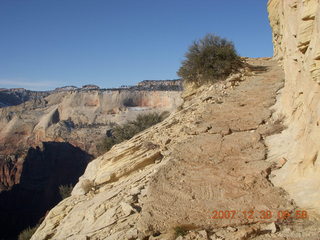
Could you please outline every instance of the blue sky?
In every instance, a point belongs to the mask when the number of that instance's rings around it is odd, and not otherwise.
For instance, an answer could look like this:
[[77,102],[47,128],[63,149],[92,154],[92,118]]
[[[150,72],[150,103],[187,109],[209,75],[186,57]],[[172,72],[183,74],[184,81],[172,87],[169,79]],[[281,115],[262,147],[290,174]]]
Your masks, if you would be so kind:
[[272,56],[271,30],[269,26],[266,7],[267,0],[86,0],[0,0],[0,88],[24,87],[28,89],[45,90],[67,85],[81,86],[85,84],[96,84],[102,87],[116,87],[122,85],[132,85],[142,80],[149,79],[177,79],[176,73],[190,44],[208,33],[213,33],[233,41],[240,55],[252,57]]

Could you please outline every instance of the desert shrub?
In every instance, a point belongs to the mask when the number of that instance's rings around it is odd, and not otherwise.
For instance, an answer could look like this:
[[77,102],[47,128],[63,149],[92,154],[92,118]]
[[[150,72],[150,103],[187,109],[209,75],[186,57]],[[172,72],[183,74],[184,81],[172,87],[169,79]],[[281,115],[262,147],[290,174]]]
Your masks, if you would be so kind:
[[160,114],[156,113],[153,113],[141,115],[138,115],[136,120],[132,122],[130,123],[134,125],[135,125],[139,132],[144,130],[160,122],[165,119],[168,115],[170,113],[166,112],[164,112]]
[[127,98],[123,101],[123,105],[126,107],[134,107],[137,105],[133,102],[135,101],[131,98]]
[[19,240],[27,240],[31,239],[32,236],[35,232],[39,226],[39,224],[31,228],[29,227],[24,230],[19,234],[18,239]]
[[215,82],[226,77],[231,73],[235,71],[241,67],[242,63],[241,59],[238,55],[232,42],[214,35],[208,33],[204,38],[194,42],[189,48],[189,49],[185,56],[186,57],[177,73],[185,82],[189,83],[193,83],[199,85],[209,82]]
[[97,151],[101,154],[111,149],[114,145],[122,142],[131,138],[138,133],[162,121],[168,116],[168,112],[163,112],[162,114],[154,113],[146,114],[142,114],[138,115],[136,119],[133,121],[129,121],[128,123],[121,125],[115,124],[113,127],[112,132],[112,136],[105,136],[102,140],[97,146]]
[[184,236],[188,233],[187,229],[185,229],[185,228],[181,226],[178,226],[174,228],[175,237]]
[[71,192],[72,192],[73,187],[70,183],[70,185],[60,185],[59,188],[59,193],[62,199],[64,199],[70,196],[71,196]]
[[116,139],[114,137],[110,136],[111,137],[106,136],[102,138],[101,142],[97,144],[97,150],[99,154],[101,154],[111,149],[113,145],[117,144]]

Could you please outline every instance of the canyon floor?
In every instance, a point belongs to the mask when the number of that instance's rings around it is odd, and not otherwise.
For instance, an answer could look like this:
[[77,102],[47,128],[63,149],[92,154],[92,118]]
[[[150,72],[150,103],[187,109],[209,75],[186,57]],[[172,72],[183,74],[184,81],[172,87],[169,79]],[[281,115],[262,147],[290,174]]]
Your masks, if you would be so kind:
[[[320,224],[316,215],[306,209],[300,209],[283,189],[275,187],[271,182],[272,170],[281,168],[285,163],[285,159],[268,160],[268,150],[264,142],[268,136],[280,133],[284,128],[281,117],[272,111],[279,91],[284,85],[284,74],[277,62],[266,58],[246,60],[251,66],[237,76],[218,83],[185,92],[183,105],[162,122],[150,128],[131,139],[115,146],[108,152],[91,162],[75,187],[71,197],[64,200],[51,210],[31,240],[53,239],[58,240],[63,239],[76,240],[159,239],[237,240],[246,239],[319,239],[320,231]],[[285,210],[291,214],[288,219],[282,219]]]

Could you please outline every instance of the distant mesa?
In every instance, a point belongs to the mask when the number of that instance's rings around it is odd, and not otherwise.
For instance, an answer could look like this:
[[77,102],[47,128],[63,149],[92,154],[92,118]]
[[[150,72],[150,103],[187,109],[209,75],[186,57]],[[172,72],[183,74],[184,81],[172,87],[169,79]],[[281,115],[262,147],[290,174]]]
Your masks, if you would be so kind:
[[83,84],[82,89],[94,90],[95,89],[100,89],[100,87],[96,85],[90,84],[86,85],[84,85]]
[[144,80],[138,83],[138,86],[149,86],[147,87],[156,86],[163,85],[167,86],[171,86],[180,85],[182,84],[182,80],[180,79],[177,79],[173,80]]
[[75,86],[64,86],[62,87],[57,88],[53,91],[69,91],[76,90],[79,88]]
[[177,79],[173,80],[144,80],[133,86],[129,85],[122,85],[117,88],[113,88],[105,89],[93,84],[87,84],[80,87],[69,85],[61,87],[55,88],[54,90],[44,91],[35,91],[27,90],[23,88],[14,88],[8,89],[4,88],[0,88],[0,108],[11,106],[18,105],[27,101],[32,100],[36,100],[41,99],[57,92],[80,91],[86,91],[95,90],[104,91],[108,90],[115,91],[121,90],[130,91],[182,91],[183,88],[181,79]]
[[78,86],[72,86],[74,85],[59,87],[54,90],[54,92],[66,91],[83,90],[99,90],[100,88],[99,86],[92,84],[88,84],[84,85],[80,88],[76,87]]
[[93,90],[100,89],[100,87],[96,85],[92,84],[86,84],[88,85],[84,85],[80,88],[76,87],[78,86],[72,86],[74,85],[59,87],[54,90],[54,92],[65,91],[82,90]]
[[0,92],[23,92],[28,91],[26,89],[22,88],[13,88],[9,89],[5,88],[0,88]]
[[182,84],[182,80],[180,79],[177,79],[173,80],[145,80],[138,83],[137,86],[131,88],[137,88],[141,90],[150,90],[177,91],[181,91],[183,87]]

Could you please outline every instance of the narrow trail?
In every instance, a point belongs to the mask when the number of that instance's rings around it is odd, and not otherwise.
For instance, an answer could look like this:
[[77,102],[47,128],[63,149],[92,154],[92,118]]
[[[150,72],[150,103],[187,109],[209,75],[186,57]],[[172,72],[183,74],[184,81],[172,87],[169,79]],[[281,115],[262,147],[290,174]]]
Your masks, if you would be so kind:
[[[278,127],[270,118],[272,114],[270,108],[275,103],[276,93],[282,86],[283,72],[274,61],[255,60],[251,62],[253,69],[262,69],[252,76],[246,78],[238,87],[227,89],[217,103],[203,102],[198,97],[181,119],[179,120],[185,124],[185,130],[191,136],[172,147],[171,156],[174,160],[169,162],[156,173],[150,185],[150,195],[145,204],[143,213],[145,218],[144,222],[150,223],[152,228],[163,230],[175,224],[190,225],[203,228],[232,226],[261,222],[260,211],[269,211],[273,213],[273,218],[263,220],[268,222],[277,221],[277,214],[279,210],[285,210],[292,211],[295,207],[288,199],[285,192],[275,187],[269,182],[267,178],[273,164],[266,161],[267,150],[264,144],[264,137]],[[212,219],[214,210],[221,211],[236,211],[234,218],[221,217],[217,219]],[[255,211],[252,217],[245,216],[244,212]],[[196,119],[189,119],[189,115],[194,115]]]
[[270,108],[276,101],[277,91],[283,87],[283,72],[274,60],[266,59],[248,59],[250,70],[243,73],[241,77],[231,82],[227,80],[210,86],[202,87],[185,97],[185,102],[180,110],[161,123],[141,133],[130,140],[115,146],[109,152],[90,163],[84,175],[73,191],[73,196],[65,200],[50,212],[31,240],[52,239],[84,239],[88,240],[146,239],[150,240],[161,239],[174,239],[174,228],[178,226],[188,231],[187,235],[176,239],[194,240],[223,239],[227,240],[260,239],[318,239],[318,229],[310,220],[303,218],[280,219],[284,211],[295,213],[300,210],[283,190],[272,185],[268,178],[274,168],[281,168],[281,162],[267,162],[267,151],[264,141],[267,136],[279,132],[283,127],[278,119],[274,119]]

